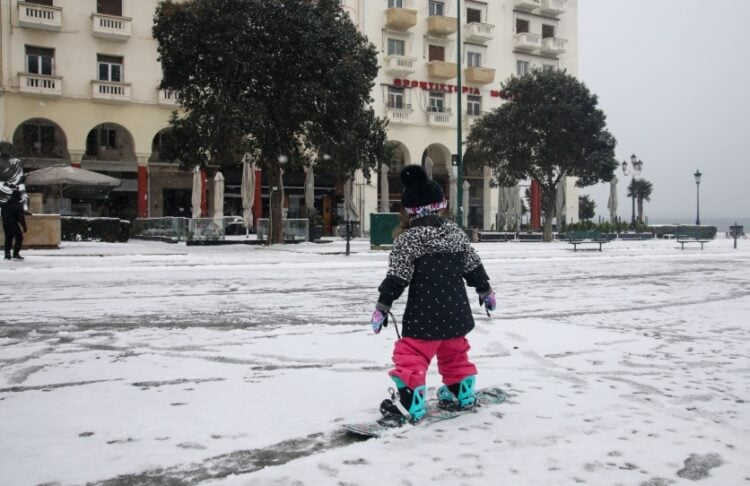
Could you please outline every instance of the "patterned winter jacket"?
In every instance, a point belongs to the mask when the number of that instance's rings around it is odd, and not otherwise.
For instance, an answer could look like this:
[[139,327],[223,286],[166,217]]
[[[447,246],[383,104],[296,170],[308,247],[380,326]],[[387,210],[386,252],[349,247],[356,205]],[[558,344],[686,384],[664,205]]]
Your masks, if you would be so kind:
[[440,340],[463,336],[473,329],[474,323],[464,281],[479,293],[490,291],[489,280],[480,259],[472,247],[464,231],[452,222],[432,215],[411,220],[409,228],[396,238],[390,257],[388,273],[378,289],[380,293],[379,302],[382,306],[391,306],[393,301],[400,297],[407,286],[409,290],[406,308],[403,318],[403,336],[428,340]]

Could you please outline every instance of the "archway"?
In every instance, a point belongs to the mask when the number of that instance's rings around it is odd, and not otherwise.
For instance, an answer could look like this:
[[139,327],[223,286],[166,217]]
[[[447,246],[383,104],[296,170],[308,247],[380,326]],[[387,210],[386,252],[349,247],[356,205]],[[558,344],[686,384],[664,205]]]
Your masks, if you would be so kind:
[[30,118],[19,125],[14,132],[12,140],[15,156],[23,160],[24,169],[35,169],[63,163],[69,162],[67,138],[62,128],[56,122],[43,118]]
[[[388,190],[389,188],[388,207],[390,212],[399,212],[401,207],[400,199],[403,187],[400,178],[400,171],[407,165],[411,164],[411,156],[409,150],[402,142],[396,141],[390,141],[389,145],[392,151],[391,155],[391,159],[387,165],[389,166],[388,177]],[[378,207],[381,207],[382,200],[381,189],[381,175],[378,173]]]
[[432,179],[440,185],[446,199],[452,204],[450,200],[450,179],[452,172],[451,154],[449,149],[443,145],[438,143],[430,144],[423,152],[422,157],[422,165],[426,168],[430,160],[432,163]]

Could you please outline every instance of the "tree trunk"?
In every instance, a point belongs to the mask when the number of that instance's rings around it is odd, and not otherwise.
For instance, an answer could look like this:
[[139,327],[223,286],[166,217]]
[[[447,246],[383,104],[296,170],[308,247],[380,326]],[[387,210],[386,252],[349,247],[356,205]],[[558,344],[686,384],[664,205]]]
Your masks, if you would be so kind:
[[553,241],[552,220],[555,214],[556,200],[557,195],[556,193],[556,189],[553,185],[552,189],[546,189],[545,186],[541,186],[543,203],[542,207],[544,214],[544,235],[543,237],[545,242],[549,242]]
[[637,220],[640,224],[644,222],[643,215],[643,198],[637,198]]
[[270,187],[270,211],[271,223],[269,226],[269,244],[275,244],[284,243],[282,213],[282,177],[280,164],[270,162],[272,175]]

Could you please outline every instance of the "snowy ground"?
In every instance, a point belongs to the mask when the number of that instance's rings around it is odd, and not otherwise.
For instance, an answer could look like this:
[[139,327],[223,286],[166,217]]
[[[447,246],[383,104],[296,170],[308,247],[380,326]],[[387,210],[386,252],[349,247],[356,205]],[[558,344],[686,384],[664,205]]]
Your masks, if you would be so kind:
[[[357,240],[346,258],[342,241],[268,248],[252,246],[195,247],[136,241],[125,244],[64,243],[60,250],[26,251],[27,261],[0,264],[0,483],[4,486],[46,484],[158,485],[424,485],[428,484],[595,485],[750,485],[750,243],[719,239],[699,248],[680,250],[675,241],[611,242],[600,252],[572,252],[566,243],[489,243],[476,245],[498,294],[499,309],[489,320],[475,304],[476,330],[470,333],[479,386],[500,385],[510,393],[508,402],[438,425],[397,432],[380,440],[358,441],[339,432],[338,423],[373,418],[390,382],[386,377],[395,331],[372,335],[368,321],[387,262],[387,253],[370,251],[366,240]],[[433,367],[429,378],[430,394],[441,383]],[[400,316],[403,300],[394,309]]]

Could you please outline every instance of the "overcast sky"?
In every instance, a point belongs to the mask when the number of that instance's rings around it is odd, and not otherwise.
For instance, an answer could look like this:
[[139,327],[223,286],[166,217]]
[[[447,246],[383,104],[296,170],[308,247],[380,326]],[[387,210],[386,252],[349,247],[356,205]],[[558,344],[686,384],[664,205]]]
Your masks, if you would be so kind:
[[[750,16],[750,0],[579,0],[579,76],[599,98],[600,106],[606,114],[609,129],[617,139],[616,155],[620,163],[634,153],[644,162],[641,177],[653,182],[654,191],[643,212],[653,218],[681,218],[685,223],[696,218],[696,187],[693,175],[698,168],[704,174],[700,187],[701,217],[750,217],[750,41],[748,23]],[[600,185],[581,189],[581,194],[591,194],[597,205],[597,214],[606,215],[609,186]],[[630,220],[631,204],[625,197],[628,180],[619,170],[619,216]]]

